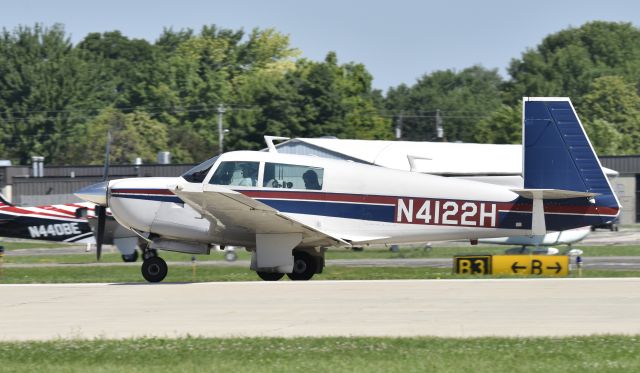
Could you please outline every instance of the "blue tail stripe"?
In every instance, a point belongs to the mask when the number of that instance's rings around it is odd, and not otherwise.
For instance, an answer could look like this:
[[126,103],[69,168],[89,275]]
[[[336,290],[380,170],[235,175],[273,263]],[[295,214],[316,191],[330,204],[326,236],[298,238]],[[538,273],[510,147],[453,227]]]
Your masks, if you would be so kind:
[[[596,193],[595,206],[619,209],[619,205],[615,196],[574,110],[568,99],[534,99],[525,101],[524,120],[525,129],[524,138],[524,186],[528,189],[556,189]],[[555,217],[550,220],[547,216],[547,227],[562,223]]]
[[556,189],[594,192],[598,193],[609,189],[598,162],[571,106],[568,101],[526,101],[525,106],[525,188]]

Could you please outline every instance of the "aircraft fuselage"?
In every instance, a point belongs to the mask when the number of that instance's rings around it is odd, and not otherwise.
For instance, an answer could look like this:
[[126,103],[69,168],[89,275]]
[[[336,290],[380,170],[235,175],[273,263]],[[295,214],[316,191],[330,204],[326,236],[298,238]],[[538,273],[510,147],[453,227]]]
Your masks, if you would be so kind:
[[[402,243],[457,239],[473,239],[531,234],[532,200],[521,197],[506,187],[471,181],[387,169],[380,167],[322,158],[258,152],[232,152],[221,155],[201,183],[190,183],[182,178],[146,178],[115,180],[110,183],[109,205],[120,223],[127,227],[173,239],[244,246],[255,246],[255,232],[242,226],[226,226],[214,224],[181,200],[174,192],[179,184],[183,191],[198,199],[198,194],[221,187],[211,183],[213,173],[222,162],[255,162],[260,165],[256,186],[228,186],[229,189],[267,205],[309,226],[357,245],[380,243]],[[560,204],[545,200],[545,214],[548,230],[562,230],[569,226],[596,224],[602,220],[602,208],[598,210],[585,199],[576,199],[570,203]],[[299,185],[290,187],[274,187],[265,180],[265,166],[271,163],[313,167],[324,170],[322,190],[308,190]],[[615,215],[616,211],[605,211],[606,215]]]

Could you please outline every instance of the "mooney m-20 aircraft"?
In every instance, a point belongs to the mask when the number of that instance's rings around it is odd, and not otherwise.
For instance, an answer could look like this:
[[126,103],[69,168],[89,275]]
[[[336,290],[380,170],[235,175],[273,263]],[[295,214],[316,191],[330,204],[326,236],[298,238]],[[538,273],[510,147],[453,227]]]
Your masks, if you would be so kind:
[[81,198],[110,208],[116,220],[148,241],[143,253],[142,275],[150,282],[162,281],[168,272],[167,266],[155,249],[208,254],[213,244],[243,246],[252,252],[251,268],[264,280],[279,280],[285,273],[291,280],[307,280],[323,270],[325,248],[332,246],[391,244],[445,240],[537,235],[607,222],[618,216],[620,206],[569,99],[565,98],[525,98],[523,112],[524,189],[389,169],[339,160],[268,152],[239,151],[226,153],[204,162],[178,178],[140,178],[113,180],[84,188],[75,194]]

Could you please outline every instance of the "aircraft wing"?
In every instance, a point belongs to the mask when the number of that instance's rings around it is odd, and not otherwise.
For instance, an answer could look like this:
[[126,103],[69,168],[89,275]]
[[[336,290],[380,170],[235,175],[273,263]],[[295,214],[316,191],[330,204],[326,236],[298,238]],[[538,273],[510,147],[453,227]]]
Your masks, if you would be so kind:
[[183,185],[178,186],[173,192],[184,201],[220,229],[227,227],[232,227],[244,229],[249,233],[255,234],[282,233],[301,233],[303,237],[302,243],[311,246],[319,246],[350,245],[349,243],[339,238],[330,235],[285,215],[265,204],[240,193],[221,186],[213,185],[205,185],[205,190],[198,190],[198,187],[202,188],[202,184],[188,185]]

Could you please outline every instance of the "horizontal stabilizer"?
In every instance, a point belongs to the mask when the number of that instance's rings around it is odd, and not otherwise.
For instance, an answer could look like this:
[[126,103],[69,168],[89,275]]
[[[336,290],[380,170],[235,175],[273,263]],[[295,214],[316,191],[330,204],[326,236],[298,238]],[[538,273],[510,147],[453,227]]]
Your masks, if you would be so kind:
[[538,198],[539,199],[558,199],[581,198],[593,198],[601,193],[583,192],[569,190],[551,189],[512,189],[510,190],[522,197],[530,199]]

